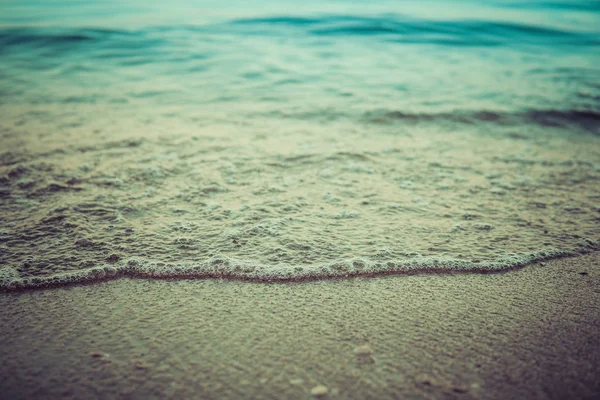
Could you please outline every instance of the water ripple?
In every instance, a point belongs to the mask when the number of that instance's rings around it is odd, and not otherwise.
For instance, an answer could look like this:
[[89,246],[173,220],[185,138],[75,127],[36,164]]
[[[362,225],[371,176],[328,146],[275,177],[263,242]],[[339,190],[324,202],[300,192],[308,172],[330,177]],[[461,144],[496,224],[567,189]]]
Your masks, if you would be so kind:
[[271,37],[294,35],[298,37],[307,36],[355,38],[384,38],[388,41],[400,43],[428,43],[442,46],[455,45],[488,46],[530,44],[552,47],[559,45],[580,46],[600,46],[600,34],[592,32],[576,31],[507,22],[480,20],[450,20],[444,21],[416,19],[399,16],[364,17],[348,15],[326,15],[318,17],[273,16],[264,18],[238,19],[220,24],[197,26],[168,26],[149,28],[134,31],[80,28],[65,29],[13,28],[0,30],[0,51],[23,48],[58,48],[62,49],[101,48],[125,48],[133,50],[143,48],[151,48],[183,39],[193,39],[194,37],[216,35],[263,35]]

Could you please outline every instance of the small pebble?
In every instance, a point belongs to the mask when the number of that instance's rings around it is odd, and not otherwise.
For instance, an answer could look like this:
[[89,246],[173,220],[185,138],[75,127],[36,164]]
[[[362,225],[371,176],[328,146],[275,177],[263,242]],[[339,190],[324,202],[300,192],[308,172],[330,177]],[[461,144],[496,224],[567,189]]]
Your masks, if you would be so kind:
[[467,393],[468,391],[468,389],[467,388],[463,386],[457,385],[452,388],[452,391],[456,393]]
[[357,358],[357,361],[359,365],[363,365],[374,364],[375,362],[374,358],[372,356],[372,351],[371,347],[367,344],[365,345],[359,346],[354,349],[354,352]]
[[370,346],[368,345],[361,345],[363,346],[359,346],[354,349],[354,353],[360,356],[361,355],[366,356],[371,354],[372,352],[372,350]]
[[311,394],[316,397],[322,397],[327,395],[328,393],[328,388],[325,386],[321,385],[317,385],[311,389]]

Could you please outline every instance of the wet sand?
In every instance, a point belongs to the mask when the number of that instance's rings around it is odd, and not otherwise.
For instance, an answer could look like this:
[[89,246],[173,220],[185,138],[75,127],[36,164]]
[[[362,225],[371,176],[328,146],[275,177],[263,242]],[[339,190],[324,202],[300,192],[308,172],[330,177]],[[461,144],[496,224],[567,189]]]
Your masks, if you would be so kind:
[[1,294],[0,387],[3,398],[222,398],[436,398],[483,399],[528,398],[597,398],[600,394],[600,254],[551,261],[511,272],[484,275],[464,274],[397,276],[318,281],[293,284],[268,284],[212,280],[159,280],[123,279],[84,286]]

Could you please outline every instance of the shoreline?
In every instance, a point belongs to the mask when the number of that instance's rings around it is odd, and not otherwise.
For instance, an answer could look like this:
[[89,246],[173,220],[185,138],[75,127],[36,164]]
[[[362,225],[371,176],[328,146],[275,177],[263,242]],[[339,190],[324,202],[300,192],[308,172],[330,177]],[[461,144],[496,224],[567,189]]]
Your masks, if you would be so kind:
[[231,280],[189,280],[121,279],[90,285],[77,285],[47,290],[2,293],[3,334],[0,343],[2,392],[12,398],[235,398],[241,396],[255,398],[364,398],[369,395],[375,398],[592,398],[600,393],[600,381],[595,374],[600,368],[600,254],[594,253],[574,258],[564,258],[500,274],[425,274],[339,279],[269,285]]
[[[253,264],[225,258],[198,264],[170,266],[171,270],[146,265],[139,267],[140,262],[135,258],[126,263],[116,266],[109,265],[49,276],[29,276],[10,281],[10,273],[6,273],[4,279],[0,279],[0,293],[21,292],[32,290],[52,289],[82,285],[90,285],[122,279],[183,280],[227,280],[243,282],[284,284],[360,278],[374,278],[392,276],[474,274],[483,275],[507,273],[531,266],[544,266],[547,261],[581,257],[586,255],[598,253],[599,243],[588,241],[588,247],[577,251],[557,250],[539,251],[524,255],[515,255],[511,264],[507,261],[486,261],[479,263],[463,260],[428,257],[398,262],[374,261],[358,258],[348,259],[318,266],[311,265],[300,269],[290,270],[277,268],[272,270],[256,268]],[[223,270],[219,272],[208,271],[211,265],[219,267],[224,266]]]

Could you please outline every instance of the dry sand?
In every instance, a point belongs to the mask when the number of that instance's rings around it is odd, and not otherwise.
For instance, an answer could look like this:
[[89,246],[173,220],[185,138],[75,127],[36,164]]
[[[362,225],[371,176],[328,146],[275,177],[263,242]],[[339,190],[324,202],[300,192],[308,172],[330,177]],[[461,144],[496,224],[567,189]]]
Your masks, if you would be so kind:
[[600,398],[600,254],[591,254],[583,257],[551,261],[511,272],[489,275],[463,274],[396,276],[321,281],[292,284],[268,284],[212,280],[182,280],[174,281],[124,279],[85,286],[2,294],[0,351],[1,397],[7,399],[28,398],[314,398],[488,398],[492,399],[541,398]]

